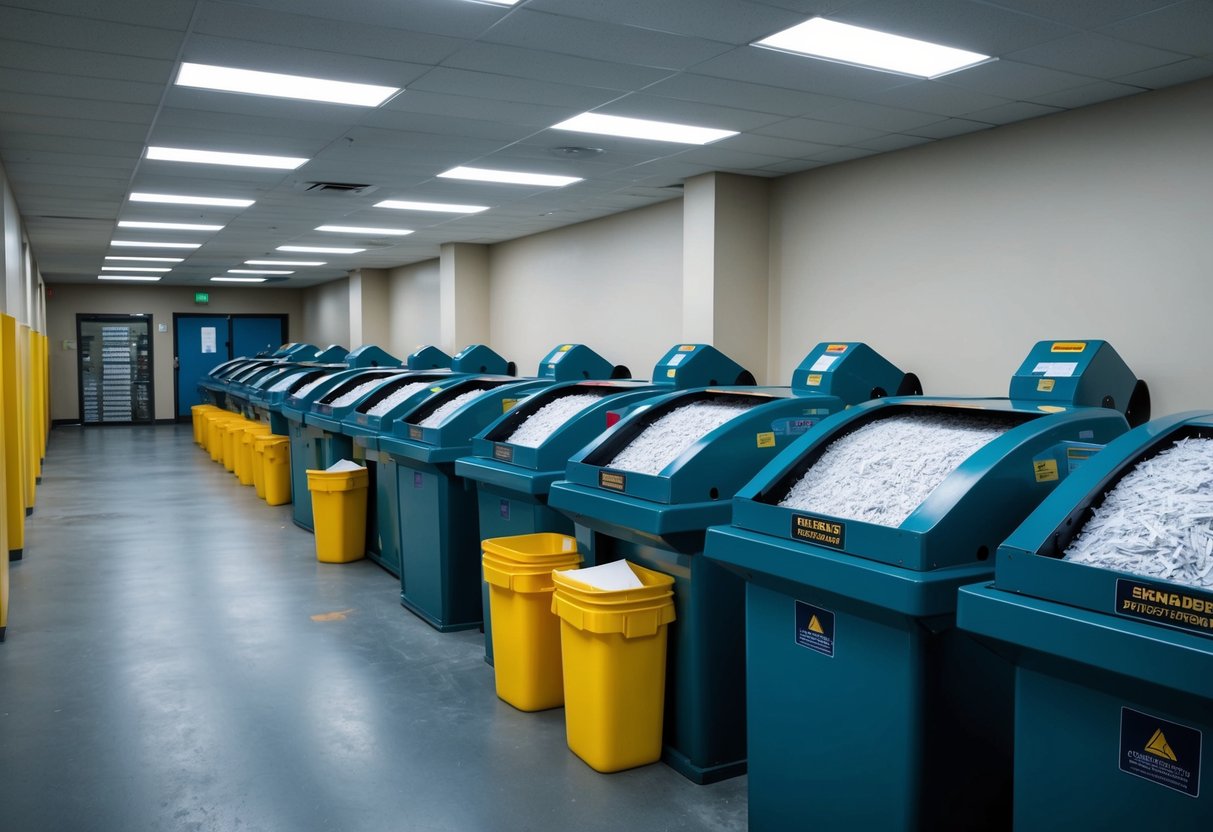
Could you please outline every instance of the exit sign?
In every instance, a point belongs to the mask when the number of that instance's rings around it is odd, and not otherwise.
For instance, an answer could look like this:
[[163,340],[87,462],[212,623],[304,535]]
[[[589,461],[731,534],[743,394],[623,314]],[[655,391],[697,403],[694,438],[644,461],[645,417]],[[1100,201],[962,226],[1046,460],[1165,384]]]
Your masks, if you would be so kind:
[[209,304],[209,292],[195,292],[195,296],[194,301],[197,304]]

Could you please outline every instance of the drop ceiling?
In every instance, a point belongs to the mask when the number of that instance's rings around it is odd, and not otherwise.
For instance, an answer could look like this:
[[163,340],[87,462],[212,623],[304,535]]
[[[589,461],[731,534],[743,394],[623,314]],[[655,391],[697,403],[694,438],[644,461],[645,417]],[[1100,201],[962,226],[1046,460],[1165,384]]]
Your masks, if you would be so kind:
[[[342,276],[350,269],[391,267],[434,258],[444,242],[495,243],[676,198],[683,179],[716,170],[769,178],[900,149],[1213,75],[1213,0],[752,0],[523,0],[512,8],[460,0],[0,0],[0,154],[46,282],[94,282],[107,254],[184,256],[160,285],[201,285],[250,259],[312,259],[274,251],[279,244],[365,247],[360,255],[325,255],[326,267],[299,269],[278,286],[309,286]],[[759,49],[747,44],[816,15],[993,55],[999,60],[935,80],[922,80]],[[403,87],[404,91],[376,110],[182,88],[171,84],[181,60]],[[702,147],[551,131],[550,126],[588,110],[735,130],[740,134]],[[308,157],[306,166],[287,172],[151,161],[142,157],[148,144]],[[435,175],[459,164],[580,176],[584,181],[559,189],[453,181]],[[254,199],[249,209],[223,209],[129,203],[132,190]],[[373,209],[384,198],[480,204],[492,209],[468,216]],[[115,230],[118,219],[223,224],[217,233]],[[113,238],[200,242],[193,253],[109,249]],[[315,232],[320,224],[413,228],[408,237],[365,237]],[[308,193],[303,184],[316,180],[373,185],[369,194],[339,195]],[[565,155],[567,145],[602,149],[588,156]]]

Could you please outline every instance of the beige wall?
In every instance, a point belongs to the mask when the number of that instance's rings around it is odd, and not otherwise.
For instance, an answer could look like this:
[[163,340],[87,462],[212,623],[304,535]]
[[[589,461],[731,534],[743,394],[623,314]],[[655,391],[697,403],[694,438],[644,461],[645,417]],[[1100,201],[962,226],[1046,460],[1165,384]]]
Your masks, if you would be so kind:
[[673,201],[492,246],[490,250],[490,312],[491,346],[509,360],[517,362],[519,374],[534,374],[541,358],[558,342],[583,342],[615,364],[626,364],[636,377],[647,378],[659,357],[681,338],[682,270],[682,200]]
[[[301,292],[287,289],[210,289],[210,303],[205,307],[193,305],[194,289],[186,287],[104,286],[84,284],[52,285],[53,295],[47,302],[51,373],[51,419],[79,419],[77,351],[64,349],[63,342],[76,340],[76,314],[129,314],[144,313],[152,315],[155,413],[157,419],[172,419],[174,414],[173,339],[173,313],[244,314],[286,314],[290,317],[290,340],[305,340],[301,334],[302,305]],[[159,324],[167,324],[168,332],[157,332]]]
[[1125,99],[939,143],[789,177],[774,184],[771,249],[775,376],[785,380],[813,342],[830,339],[865,340],[893,361],[920,374],[928,394],[1005,394],[1009,377],[1035,340],[1106,338],[1153,389],[1156,415],[1213,404],[1208,358],[1213,352],[1213,147],[1213,82],[1207,81]]
[[42,286],[36,263],[26,244],[27,240],[16,201],[7,180],[5,170],[0,165],[0,311],[16,318],[18,322],[29,324],[35,331],[43,331],[45,322],[42,304]]
[[302,322],[300,340],[323,347],[335,344],[352,349],[361,344],[350,344],[350,310],[349,281],[344,278],[302,290]]
[[441,323],[439,294],[440,280],[439,260],[435,259],[394,269],[388,273],[388,290],[390,317],[390,339],[385,348],[392,354],[403,359],[419,345],[441,345]]

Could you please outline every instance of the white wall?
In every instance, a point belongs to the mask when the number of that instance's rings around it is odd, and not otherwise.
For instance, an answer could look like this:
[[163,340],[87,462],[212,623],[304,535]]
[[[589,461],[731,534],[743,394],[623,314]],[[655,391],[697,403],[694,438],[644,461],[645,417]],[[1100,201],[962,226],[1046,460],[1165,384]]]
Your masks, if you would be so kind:
[[352,349],[362,345],[350,343],[350,304],[348,280],[344,278],[339,280],[302,290],[302,325],[299,340],[322,347],[336,344]]
[[[173,313],[244,314],[288,314],[291,340],[304,340],[299,332],[302,315],[301,291],[286,289],[209,289],[210,304],[195,307],[193,287],[107,286],[87,284],[59,284],[48,287],[52,290],[46,304],[51,378],[51,419],[79,419],[77,351],[64,348],[63,342],[76,340],[76,314],[151,314],[153,326],[153,375],[156,419],[172,419],[175,413],[173,366]],[[157,332],[158,324],[168,324],[168,332]]]
[[1152,388],[1156,415],[1213,404],[1210,372],[1213,337],[1213,82],[1203,81],[895,153],[813,171],[774,183],[771,248],[774,376],[785,380],[813,343],[831,339],[865,340],[900,366],[920,373],[927,393],[1005,395],[1009,377],[1035,340],[1106,338]]
[[421,345],[440,345],[441,337],[440,302],[439,298],[440,276],[439,260],[435,259],[399,267],[388,272],[388,290],[390,317],[390,340],[384,347],[393,355],[402,359]]
[[681,338],[682,270],[682,200],[673,201],[492,246],[490,250],[490,312],[491,346],[509,360],[516,361],[520,374],[534,374],[541,358],[558,342],[586,343],[614,364],[627,364],[635,377],[646,378],[660,356]]

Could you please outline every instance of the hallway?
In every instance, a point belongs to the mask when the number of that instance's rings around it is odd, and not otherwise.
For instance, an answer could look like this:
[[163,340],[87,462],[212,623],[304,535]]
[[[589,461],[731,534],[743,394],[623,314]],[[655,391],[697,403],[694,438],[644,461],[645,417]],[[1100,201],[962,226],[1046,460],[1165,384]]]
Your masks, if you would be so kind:
[[187,830],[422,830],[426,832],[510,832],[525,830],[744,830],[745,777],[699,788],[660,764],[609,776],[592,772],[564,746],[563,710],[525,715],[496,699],[479,632],[439,634],[400,607],[397,580],[367,560],[343,566],[316,563],[310,534],[292,525],[289,506],[269,508],[194,445],[189,425],[53,430],[23,561],[12,564],[13,600],[7,642],[0,646],[0,827],[16,832]]

